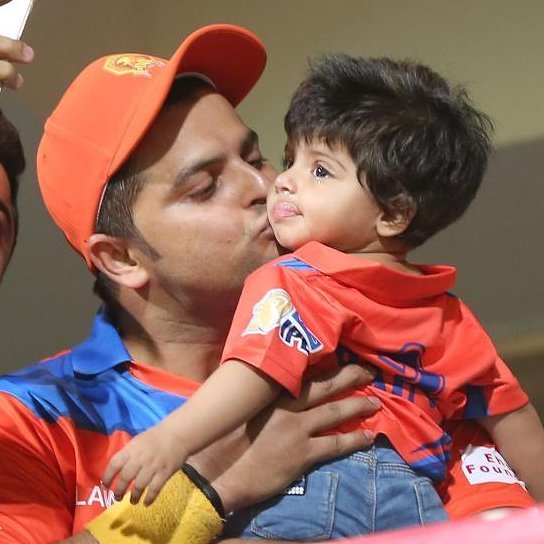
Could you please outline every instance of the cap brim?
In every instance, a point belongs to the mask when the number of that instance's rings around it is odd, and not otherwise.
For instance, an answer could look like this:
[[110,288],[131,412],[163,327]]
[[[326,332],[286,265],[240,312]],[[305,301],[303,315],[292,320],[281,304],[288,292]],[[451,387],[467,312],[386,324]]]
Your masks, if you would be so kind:
[[224,24],[216,24],[204,27],[194,32],[185,39],[160,73],[155,76],[153,81],[142,95],[136,111],[127,127],[126,134],[114,157],[109,170],[110,177],[126,160],[143,137],[158,114],[177,75],[184,73],[200,73],[212,81],[217,91],[221,94],[234,106],[238,105],[258,81],[266,65],[266,50],[258,37],[246,29],[234,25]]

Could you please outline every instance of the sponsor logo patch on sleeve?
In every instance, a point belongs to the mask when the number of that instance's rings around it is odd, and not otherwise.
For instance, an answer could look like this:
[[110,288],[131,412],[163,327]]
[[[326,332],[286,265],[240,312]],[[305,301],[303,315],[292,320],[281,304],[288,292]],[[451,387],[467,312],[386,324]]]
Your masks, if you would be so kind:
[[475,446],[469,445],[463,453],[461,457],[463,472],[470,484],[474,485],[486,483],[500,483],[525,485],[517,476],[497,450],[493,448],[484,446]]
[[293,347],[306,354],[315,353],[323,348],[323,344],[310,330],[305,324],[294,306],[288,293],[282,289],[276,288],[268,291],[253,308],[252,318],[241,336],[256,334],[266,335],[277,327],[279,336],[286,345]]

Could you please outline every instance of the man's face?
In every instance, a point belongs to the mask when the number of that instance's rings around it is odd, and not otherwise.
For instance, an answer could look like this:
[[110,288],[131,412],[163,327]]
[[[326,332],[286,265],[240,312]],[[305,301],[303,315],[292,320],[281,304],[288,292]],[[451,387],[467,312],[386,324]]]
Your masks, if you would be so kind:
[[15,240],[15,230],[16,214],[11,199],[11,194],[9,182],[5,170],[0,163],[0,279],[1,279],[11,256]]
[[146,181],[134,205],[133,213],[134,223],[146,241],[160,256],[155,260],[142,253],[141,257],[150,273],[149,289],[162,301],[174,300],[192,304],[197,301],[212,300],[220,307],[224,295],[237,297],[246,276],[260,265],[277,255],[273,234],[268,224],[266,212],[266,195],[276,172],[262,159],[256,134],[244,125],[232,107],[220,94],[202,90],[192,102],[175,104],[164,109],[134,155],[136,164]]

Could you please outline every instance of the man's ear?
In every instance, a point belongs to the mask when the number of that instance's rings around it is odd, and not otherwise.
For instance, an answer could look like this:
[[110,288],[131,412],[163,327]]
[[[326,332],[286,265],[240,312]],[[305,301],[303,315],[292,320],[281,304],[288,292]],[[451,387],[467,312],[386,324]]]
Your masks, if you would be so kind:
[[382,212],[377,221],[377,232],[379,236],[391,238],[402,234],[409,226],[417,211],[417,206],[413,199],[407,195],[397,195],[387,203],[387,209]]
[[111,280],[119,285],[134,289],[142,288],[148,281],[149,277],[147,270],[135,255],[127,240],[120,238],[103,234],[92,234],[88,243],[89,256],[94,266]]

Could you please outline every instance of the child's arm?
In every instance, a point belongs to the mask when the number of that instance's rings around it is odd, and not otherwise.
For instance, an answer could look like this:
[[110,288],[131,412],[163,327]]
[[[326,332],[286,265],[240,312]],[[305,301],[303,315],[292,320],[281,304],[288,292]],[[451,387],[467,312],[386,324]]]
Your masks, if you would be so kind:
[[229,360],[215,371],[198,390],[193,397],[182,406],[167,416],[158,424],[133,438],[125,447],[112,458],[102,479],[107,487],[117,475],[115,490],[116,496],[122,496],[126,491],[130,483],[134,481],[131,499],[136,503],[147,486],[146,504],[152,502],[168,478],[184,464],[187,458],[233,430],[249,420],[274,400],[279,393],[281,386],[258,370],[238,360]]
[[534,406],[530,403],[522,408],[506,414],[482,418],[478,420],[491,436],[499,451],[505,458],[520,479],[526,483],[529,492],[537,502],[544,501],[544,472],[541,467],[544,457],[544,429]]

